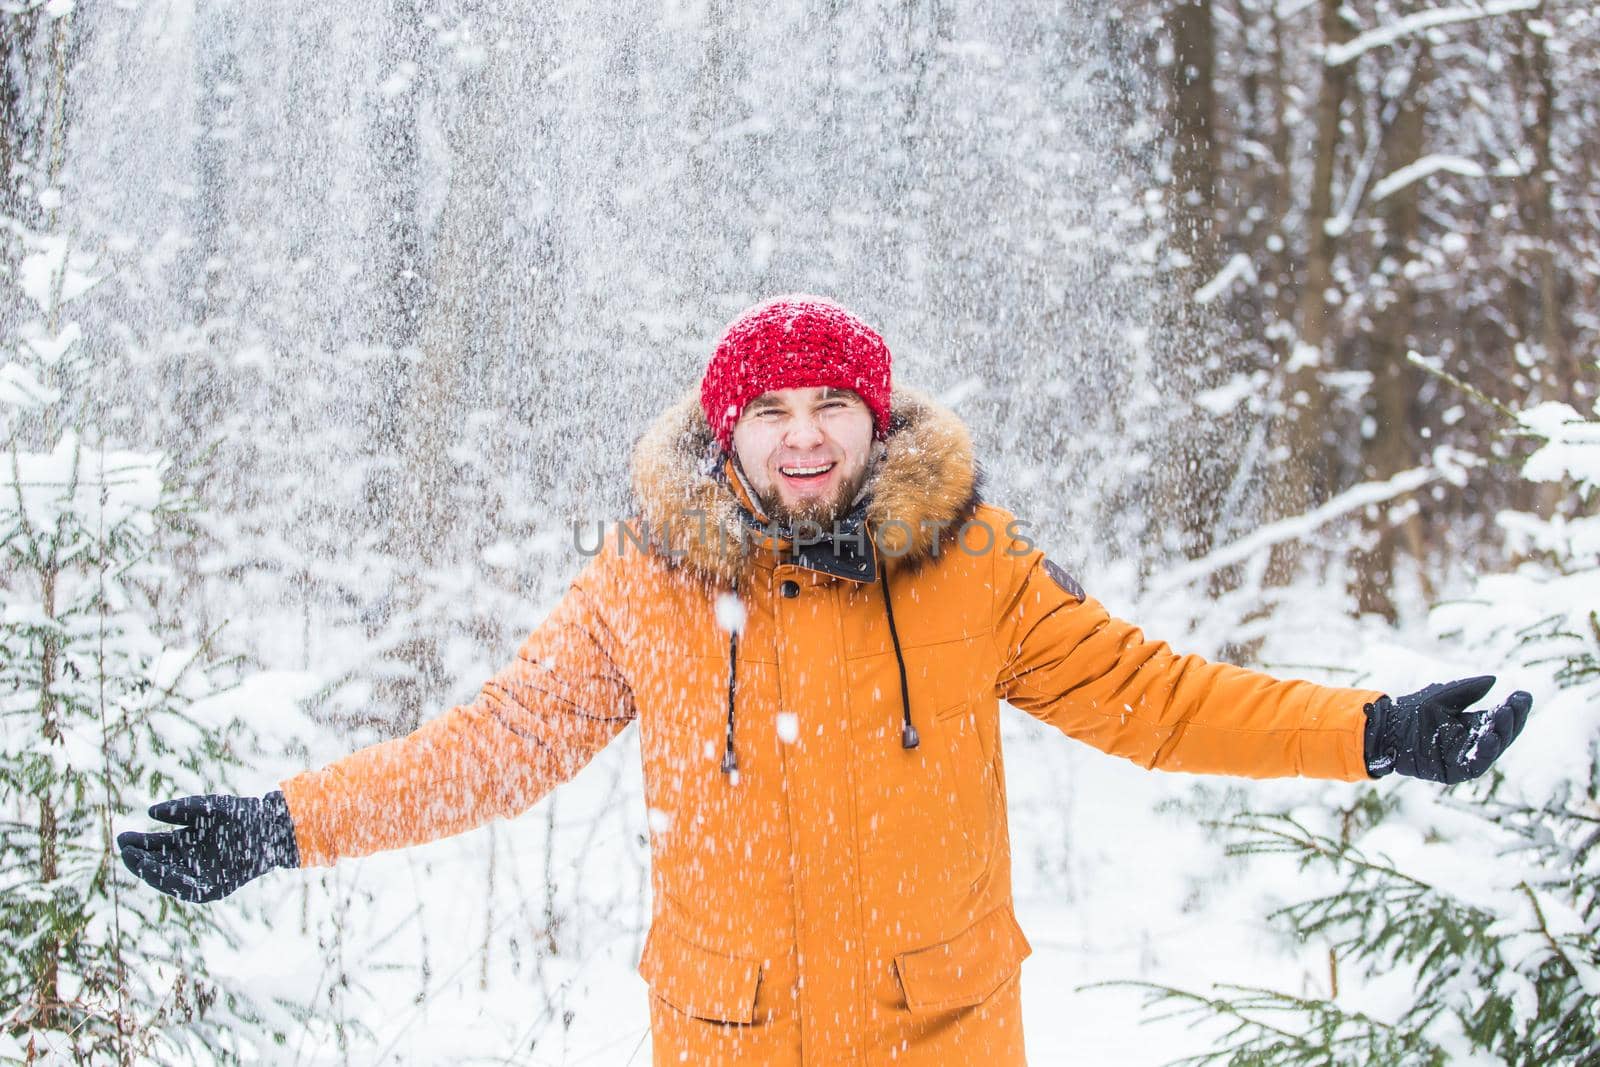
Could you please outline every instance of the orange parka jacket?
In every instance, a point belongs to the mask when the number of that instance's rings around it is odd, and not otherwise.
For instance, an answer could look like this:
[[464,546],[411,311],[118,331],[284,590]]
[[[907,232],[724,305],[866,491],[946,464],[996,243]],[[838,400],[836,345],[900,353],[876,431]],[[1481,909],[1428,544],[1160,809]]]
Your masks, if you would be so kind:
[[1011,514],[981,501],[969,433],[956,415],[915,391],[896,389],[886,450],[876,459],[866,516],[882,547],[875,581],[853,581],[798,565],[790,554],[749,548],[737,478],[729,480],[693,392],[667,410],[636,445],[632,474],[638,514],[611,531],[554,610],[475,699],[403,736],[282,782],[304,866],[420,843],[521,812],[580,769],[630,722],[638,721],[651,830],[653,919],[639,968],[649,987],[656,1064],[870,1065],[1023,1064],[1019,968],[1030,947],[1013,914],[999,702],[1003,700],[1097,748],[1159,770],[1363,780],[1363,705],[1380,694],[1284,680],[1175,653],[1114,617],[1030,544]]

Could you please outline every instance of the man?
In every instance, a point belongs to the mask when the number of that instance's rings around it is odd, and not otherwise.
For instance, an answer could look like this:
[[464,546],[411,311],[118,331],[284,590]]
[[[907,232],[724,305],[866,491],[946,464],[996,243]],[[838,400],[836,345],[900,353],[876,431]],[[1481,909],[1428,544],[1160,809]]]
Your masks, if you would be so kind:
[[1116,618],[1028,542],[1015,516],[981,499],[970,437],[958,417],[915,391],[890,389],[890,353],[879,336],[844,308],[813,297],[786,297],[747,310],[726,329],[698,388],[657,419],[633,452],[636,515],[608,535],[552,613],[477,698],[416,730],[291,779],[265,798],[196,797],[155,805],[150,814],[184,829],[118,837],[127,865],[161,890],[191,900],[214,900],[274,866],[309,866],[434,839],[525,810],[637,719],[651,828],[653,921],[639,969],[649,986],[657,1063],[866,1064],[1023,1063],[1018,967],[1031,950],[1013,915],[998,702],[1005,700],[1076,738],[1154,769],[1359,780],[1393,771],[1453,783],[1481,774],[1521,729],[1532,701],[1522,692],[1494,711],[1466,713],[1494,679],[1461,680],[1392,701],[1380,692],[1322,687],[1177,655]]

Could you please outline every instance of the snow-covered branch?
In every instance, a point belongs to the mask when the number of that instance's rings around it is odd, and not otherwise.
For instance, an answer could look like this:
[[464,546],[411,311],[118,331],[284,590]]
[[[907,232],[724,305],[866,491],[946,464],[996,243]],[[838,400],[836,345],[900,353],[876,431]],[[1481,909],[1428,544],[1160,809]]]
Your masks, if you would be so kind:
[[1209,281],[1195,291],[1193,298],[1196,303],[1204,305],[1209,303],[1228,288],[1236,280],[1242,278],[1252,285],[1256,284],[1258,279],[1255,269],[1248,255],[1239,253],[1231,257],[1227,264]]
[[1485,4],[1427,10],[1398,19],[1387,25],[1359,35],[1345,44],[1327,50],[1324,62],[1330,68],[1344,65],[1373,49],[1390,45],[1408,36],[1431,28],[1537,8],[1539,0],[1494,0]]
[[1364,483],[1351,488],[1311,511],[1267,524],[1201,558],[1171,570],[1153,585],[1149,595],[1158,596],[1249,558],[1265,548],[1302,537],[1333,520],[1349,513],[1407,494],[1445,476],[1445,472],[1432,466],[1404,471],[1385,481]]
[[1376,183],[1372,191],[1372,200],[1379,201],[1408,186],[1431,175],[1442,171],[1466,177],[1481,178],[1486,176],[1488,172],[1479,164],[1463,157],[1434,154],[1423,158],[1396,170]]

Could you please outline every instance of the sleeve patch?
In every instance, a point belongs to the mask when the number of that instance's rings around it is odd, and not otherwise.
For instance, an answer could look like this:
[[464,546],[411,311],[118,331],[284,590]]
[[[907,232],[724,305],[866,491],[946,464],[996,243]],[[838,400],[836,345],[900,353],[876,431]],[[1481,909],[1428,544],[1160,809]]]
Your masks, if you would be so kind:
[[1058,587],[1081,603],[1086,599],[1086,594],[1081,584],[1058,565],[1048,558],[1043,558],[1042,563],[1044,571]]

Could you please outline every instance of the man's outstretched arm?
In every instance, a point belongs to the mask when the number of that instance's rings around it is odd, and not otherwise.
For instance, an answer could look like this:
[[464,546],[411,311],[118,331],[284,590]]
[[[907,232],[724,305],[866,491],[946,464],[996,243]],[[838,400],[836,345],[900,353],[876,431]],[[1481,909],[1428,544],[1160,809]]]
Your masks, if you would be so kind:
[[1478,712],[1466,710],[1493,685],[1493,678],[1451,683],[1392,700],[1379,691],[1322,686],[1174,653],[1164,642],[1148,640],[1137,627],[1114,617],[1040,553],[1019,551],[1014,555],[998,553],[995,574],[995,637],[998,655],[997,694],[1029,713],[1102,750],[1155,769],[1259,777],[1300,776],[1357,781],[1396,771],[1439,781],[1456,782],[1480,775],[1522,729],[1532,699],[1519,692],[1499,708]]
[[547,619],[526,639],[513,662],[485,683],[476,698],[426,723],[409,735],[362,749],[319,770],[305,772],[281,783],[281,793],[263,799],[199,797],[155,805],[151,816],[172,822],[183,816],[182,829],[163,834],[122,834],[117,842],[128,866],[158,889],[191,900],[216,899],[274,866],[328,866],[338,859],[409,846],[466,831],[497,817],[516,815],[583,768],[636,715],[631,690],[619,667],[616,639],[580,576]]

